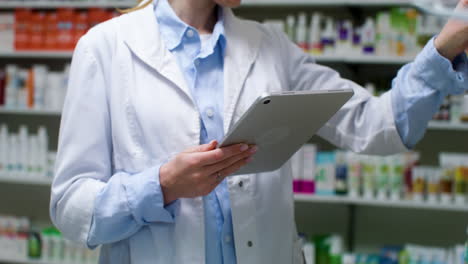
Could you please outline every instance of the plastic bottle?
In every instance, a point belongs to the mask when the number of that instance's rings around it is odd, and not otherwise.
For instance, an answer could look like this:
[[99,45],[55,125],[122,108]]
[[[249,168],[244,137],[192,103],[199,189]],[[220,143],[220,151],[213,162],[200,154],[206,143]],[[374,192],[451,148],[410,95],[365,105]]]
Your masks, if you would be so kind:
[[440,181],[440,170],[437,168],[431,168],[431,169],[427,171],[427,176],[428,178],[427,183],[428,189],[427,187],[428,193],[427,199],[428,203],[437,204],[439,201],[440,186],[439,188]]
[[376,171],[377,175],[377,179],[376,183],[377,187],[377,199],[382,200],[386,200],[388,197],[388,195],[390,187],[390,182],[389,184],[390,178],[390,168],[389,164],[388,159],[387,159],[383,157],[379,157],[377,162],[377,167]]
[[292,15],[288,15],[286,19],[286,32],[290,39],[293,41],[296,39],[295,36],[295,28],[296,20],[294,16]]
[[8,162],[8,135],[8,128],[6,124],[1,124],[0,127],[0,177],[1,175],[6,174]]
[[320,39],[321,31],[320,25],[322,16],[320,13],[313,13],[310,26],[309,37],[309,48],[311,53],[317,55],[322,54],[323,52],[323,46]]
[[38,151],[39,155],[37,156],[38,162],[38,174],[42,177],[44,177],[47,170],[48,160],[47,162],[48,144],[48,137],[46,128],[44,126],[40,126],[38,130],[38,136],[37,134],[38,140]]
[[465,245],[464,261],[465,264],[468,264],[468,226],[466,231],[467,237],[467,239]]
[[308,144],[303,147],[304,155],[304,172],[301,187],[301,192],[310,194],[315,193],[316,189],[316,183],[315,179],[316,175],[315,176],[316,170],[317,150],[316,146],[311,144]]
[[329,264],[341,264],[342,262],[343,246],[343,242],[341,236],[335,235],[334,235],[330,237],[330,251]]
[[29,140],[28,139],[28,130],[26,126],[25,125],[21,125],[19,129],[18,140],[19,153],[18,154],[19,162],[18,175],[22,177],[27,176],[28,153],[29,150],[28,147]]
[[363,183],[364,189],[363,187],[364,197],[367,199],[373,199],[375,194],[375,186],[376,166],[377,160],[375,156],[365,156],[367,157],[363,157]]
[[375,45],[376,33],[374,20],[372,18],[368,17],[365,22],[362,29],[362,42],[363,46],[362,50],[363,54],[375,54]]
[[317,155],[316,169],[315,182],[316,193],[320,195],[331,195],[335,194],[335,156],[333,152],[319,152]]
[[338,195],[347,195],[348,191],[348,171],[346,157],[346,153],[342,151],[338,151],[334,154],[336,154],[336,170],[335,189],[335,193]]
[[296,32],[295,37],[296,37],[295,41],[298,45],[301,48],[305,51],[309,51],[309,46],[307,40],[307,33],[306,18],[306,14],[304,13],[300,13],[298,17],[298,23],[296,27]]
[[391,35],[390,14],[387,12],[381,12],[377,15],[377,19],[376,44],[376,54],[382,56],[390,56],[391,54]]
[[454,172],[455,165],[452,159],[450,154],[446,153],[440,153],[439,156],[439,162],[442,168],[441,176],[440,180],[441,196],[441,203],[445,204],[449,204],[452,202],[453,196],[453,185],[455,170]]
[[362,171],[361,161],[358,155],[354,153],[350,152],[348,152],[348,194],[349,196],[354,198],[359,196],[360,194]]
[[400,200],[401,196],[401,193],[403,189],[403,181],[404,163],[403,159],[401,155],[395,155],[390,157],[389,156],[391,166],[390,171],[390,196],[391,200],[395,201]]
[[326,20],[326,24],[325,28],[322,33],[321,38],[321,42],[323,47],[324,53],[325,54],[333,54],[335,50],[335,35],[336,37],[334,26],[333,19],[329,17]]
[[351,49],[352,43],[352,25],[351,21],[347,20],[345,20],[340,23],[339,22],[338,31],[337,52],[339,54],[343,55],[347,55]]
[[426,172],[427,168],[422,166],[415,166],[417,167],[413,167],[412,171],[413,187],[412,197],[413,201],[418,202],[422,202],[424,197],[426,182]]
[[465,172],[466,161],[463,155],[458,155],[454,157],[456,165],[454,175],[454,180],[455,178],[454,185],[455,199],[455,203],[459,205],[464,205],[466,201],[467,188],[466,184],[465,175],[464,170]]

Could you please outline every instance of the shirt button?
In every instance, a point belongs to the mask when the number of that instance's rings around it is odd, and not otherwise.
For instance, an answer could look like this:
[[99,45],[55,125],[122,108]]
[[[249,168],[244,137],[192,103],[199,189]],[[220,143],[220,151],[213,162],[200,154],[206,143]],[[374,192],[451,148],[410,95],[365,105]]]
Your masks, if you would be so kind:
[[253,245],[252,241],[248,241],[247,244],[248,247],[252,247]]
[[243,181],[239,181],[238,185],[241,189],[243,186]]
[[206,111],[206,115],[210,118],[212,118],[214,116],[214,112],[212,108],[208,108]]
[[232,238],[231,237],[230,235],[226,235],[225,237],[225,241],[226,243],[230,243]]
[[193,30],[189,29],[188,31],[187,29],[186,36],[190,38],[194,36],[194,34]]

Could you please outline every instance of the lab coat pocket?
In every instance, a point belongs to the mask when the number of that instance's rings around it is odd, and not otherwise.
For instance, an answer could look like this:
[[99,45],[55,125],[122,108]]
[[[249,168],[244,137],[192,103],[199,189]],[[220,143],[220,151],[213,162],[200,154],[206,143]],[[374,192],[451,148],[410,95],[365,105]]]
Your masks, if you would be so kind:
[[297,236],[293,243],[293,262],[291,263],[298,264],[305,264],[305,260],[303,252],[303,246],[302,239],[298,237]]

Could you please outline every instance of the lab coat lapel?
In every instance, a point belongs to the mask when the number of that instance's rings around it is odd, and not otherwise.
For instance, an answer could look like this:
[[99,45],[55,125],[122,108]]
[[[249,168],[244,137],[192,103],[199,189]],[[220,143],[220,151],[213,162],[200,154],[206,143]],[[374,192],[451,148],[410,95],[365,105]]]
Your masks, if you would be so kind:
[[124,40],[127,45],[134,54],[143,62],[155,70],[171,82],[193,101],[189,88],[188,88],[184,77],[177,63],[175,56],[166,48],[159,32],[159,26],[154,11],[154,4],[151,4],[142,9],[125,15],[134,17],[131,19],[125,19],[121,26]]
[[[227,133],[231,125],[233,114],[246,79],[255,61],[258,54],[261,39],[260,38],[261,35],[257,28],[245,23],[241,20],[235,17],[230,8],[224,8],[226,47],[224,59],[224,132]],[[254,89],[255,87],[250,87]]]

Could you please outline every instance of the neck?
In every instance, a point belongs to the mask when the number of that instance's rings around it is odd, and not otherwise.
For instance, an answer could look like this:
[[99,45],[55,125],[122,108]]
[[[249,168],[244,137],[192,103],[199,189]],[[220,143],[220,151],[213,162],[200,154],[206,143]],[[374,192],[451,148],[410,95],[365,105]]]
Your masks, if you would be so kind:
[[179,18],[186,23],[191,26],[195,28],[201,34],[207,34],[212,32],[215,24],[217,20],[216,9],[216,5],[213,0],[195,0],[197,1],[189,0],[168,0],[173,9]]

